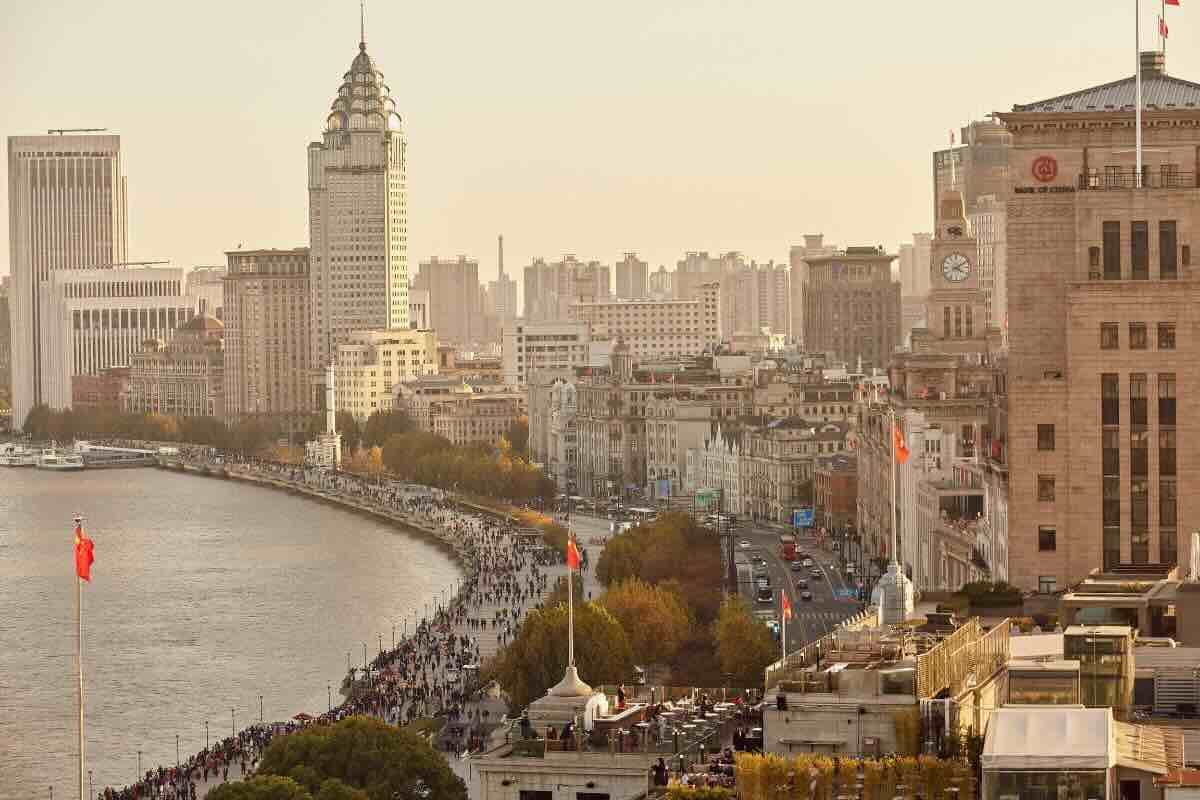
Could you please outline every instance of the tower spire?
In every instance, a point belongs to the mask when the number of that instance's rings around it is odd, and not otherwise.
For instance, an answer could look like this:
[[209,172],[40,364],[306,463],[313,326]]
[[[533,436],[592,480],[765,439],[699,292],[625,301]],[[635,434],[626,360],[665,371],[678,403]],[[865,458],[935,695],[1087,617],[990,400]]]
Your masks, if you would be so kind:
[[365,51],[366,47],[365,34],[365,0],[360,0],[360,49]]

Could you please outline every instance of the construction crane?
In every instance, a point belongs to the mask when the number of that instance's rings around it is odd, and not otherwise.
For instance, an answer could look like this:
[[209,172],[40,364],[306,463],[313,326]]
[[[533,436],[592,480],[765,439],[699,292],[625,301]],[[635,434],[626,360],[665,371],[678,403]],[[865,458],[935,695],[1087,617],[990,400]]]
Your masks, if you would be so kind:
[[62,135],[68,133],[80,133],[103,132],[107,131],[107,128],[76,128],[74,129],[49,129],[47,132],[48,135],[55,134]]
[[121,262],[114,263],[106,266],[113,268],[118,268],[136,266],[146,266],[170,264],[170,260],[152,260],[150,261],[143,261]]

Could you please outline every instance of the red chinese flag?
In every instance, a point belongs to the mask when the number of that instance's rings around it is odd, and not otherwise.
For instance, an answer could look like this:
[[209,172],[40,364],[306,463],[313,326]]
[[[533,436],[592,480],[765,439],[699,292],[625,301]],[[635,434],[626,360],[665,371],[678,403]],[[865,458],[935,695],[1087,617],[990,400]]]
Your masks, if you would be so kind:
[[782,604],[782,613],[785,620],[792,620],[792,608],[786,590],[781,590]]
[[899,426],[894,424],[893,429],[893,443],[896,460],[900,463],[906,463],[909,457],[910,452],[907,446],[902,432]]
[[94,561],[93,546],[93,541],[83,534],[81,525],[77,525],[75,532],[75,555],[76,569],[78,577],[90,583],[90,568]]
[[580,555],[573,537],[570,537],[567,542],[566,555],[567,564],[569,569],[576,570],[580,568]]
[[1176,6],[1180,6],[1180,1],[1178,0],[1165,0],[1165,4],[1167,5]]
[[1169,34],[1168,27],[1166,22],[1164,18],[1160,16],[1158,20],[1159,24],[1159,30],[1161,38],[1168,38]]

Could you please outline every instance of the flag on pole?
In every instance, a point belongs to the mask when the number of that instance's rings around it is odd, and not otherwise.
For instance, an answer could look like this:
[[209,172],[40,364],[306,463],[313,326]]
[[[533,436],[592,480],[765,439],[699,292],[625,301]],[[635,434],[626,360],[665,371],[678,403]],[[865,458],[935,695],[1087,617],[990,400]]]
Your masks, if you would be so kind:
[[580,566],[580,555],[573,536],[569,536],[566,549],[566,556],[567,564],[570,570],[577,570]]
[[897,462],[902,464],[907,462],[910,452],[908,448],[903,434],[898,424],[893,424],[893,444]]
[[1163,16],[1159,16],[1158,20],[1159,26],[1159,32],[1160,36],[1164,39],[1168,38],[1169,33],[1167,24]]
[[1164,0],[1165,5],[1176,6],[1176,7],[1180,6],[1180,0]]
[[785,620],[792,620],[792,608],[786,590],[781,590],[782,604],[782,615]]
[[90,568],[94,561],[93,541],[83,534],[81,524],[77,524],[75,532],[75,557],[76,569],[78,577],[90,583]]

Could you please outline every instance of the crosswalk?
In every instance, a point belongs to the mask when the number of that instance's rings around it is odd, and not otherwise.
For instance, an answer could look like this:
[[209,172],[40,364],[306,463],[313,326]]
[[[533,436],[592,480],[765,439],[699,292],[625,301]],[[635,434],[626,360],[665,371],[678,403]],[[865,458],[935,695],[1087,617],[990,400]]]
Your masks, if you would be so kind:
[[857,613],[857,607],[852,609],[848,607],[846,610],[828,611],[806,611],[802,609],[794,609],[794,620],[802,621],[839,622]]

